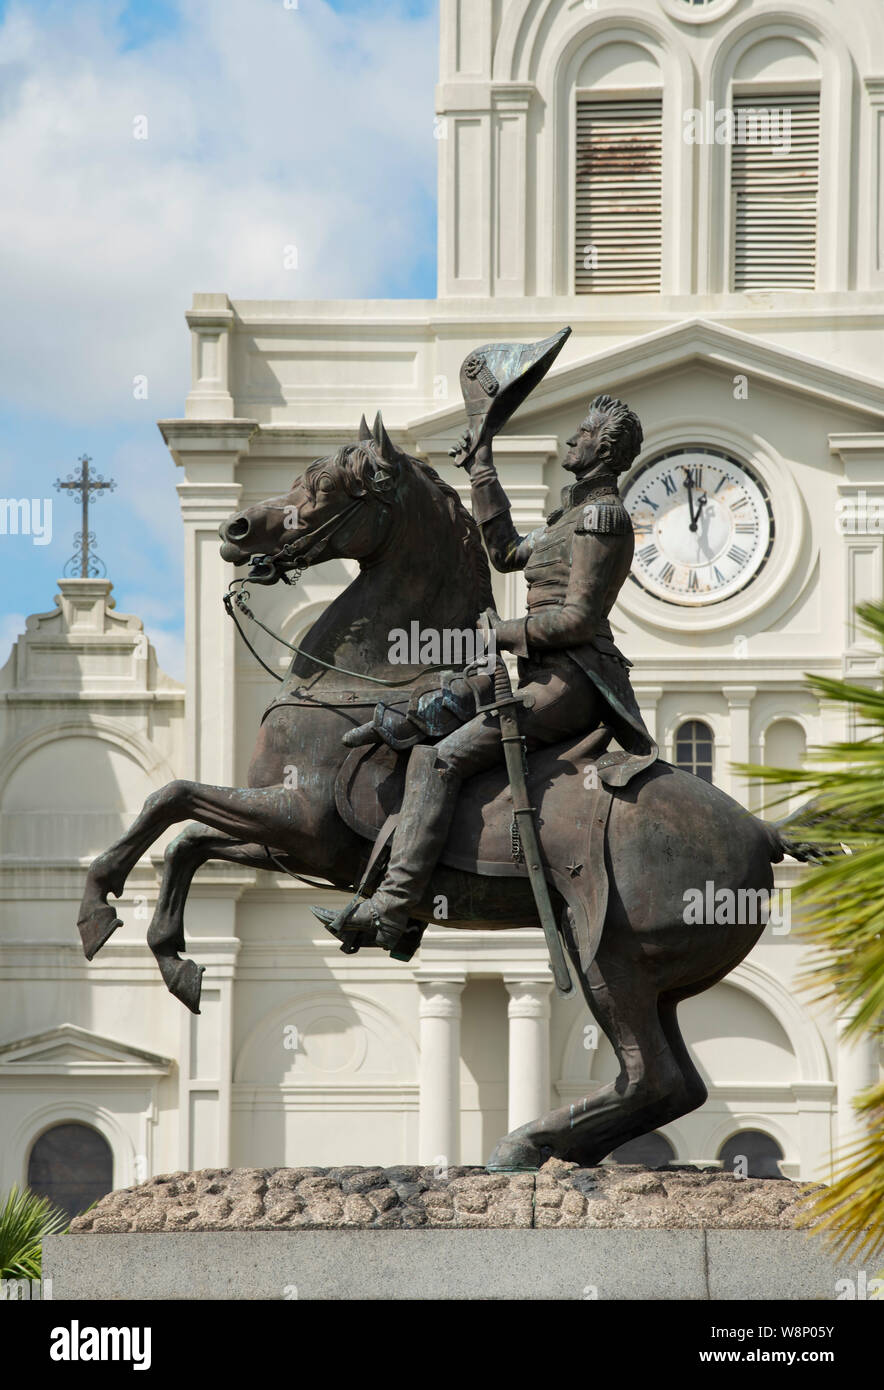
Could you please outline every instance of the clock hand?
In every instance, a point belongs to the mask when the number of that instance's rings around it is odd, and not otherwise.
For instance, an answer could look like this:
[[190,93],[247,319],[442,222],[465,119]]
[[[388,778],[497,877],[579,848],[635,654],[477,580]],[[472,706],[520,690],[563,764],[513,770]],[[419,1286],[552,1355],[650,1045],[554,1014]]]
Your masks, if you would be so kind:
[[690,532],[697,532],[697,520],[699,511],[695,517],[693,504],[692,483],[690,470],[685,469],[685,486],[688,492],[688,496],[690,519]]

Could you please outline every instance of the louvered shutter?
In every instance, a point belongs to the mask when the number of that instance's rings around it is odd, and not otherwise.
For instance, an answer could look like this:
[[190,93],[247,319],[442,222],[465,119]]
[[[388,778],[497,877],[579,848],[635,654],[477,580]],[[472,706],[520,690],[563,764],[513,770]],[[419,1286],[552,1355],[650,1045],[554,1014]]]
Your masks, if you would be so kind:
[[[816,271],[819,170],[819,94],[778,94],[738,97],[734,102],[735,131],[731,154],[734,230],[733,289],[740,291],[780,288],[794,289],[815,288]],[[747,135],[751,130],[754,110],[756,123],[769,111],[773,139],[740,142],[741,123]],[[777,148],[783,136],[788,134],[788,147]],[[764,137],[763,124],[755,126]]]
[[658,292],[661,287],[662,206],[662,98],[605,100],[584,99],[577,102],[575,292],[579,293],[625,293]]

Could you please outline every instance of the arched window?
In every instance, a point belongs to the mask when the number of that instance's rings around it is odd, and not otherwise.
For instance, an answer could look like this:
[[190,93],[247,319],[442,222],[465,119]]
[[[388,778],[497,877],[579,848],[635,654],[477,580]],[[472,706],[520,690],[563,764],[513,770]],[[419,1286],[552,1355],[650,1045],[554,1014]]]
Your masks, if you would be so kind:
[[739,1172],[741,1176],[757,1178],[784,1178],[778,1164],[784,1157],[783,1151],[775,1140],[766,1133],[755,1130],[742,1130],[730,1137],[722,1146],[718,1156],[725,1170]]
[[674,1149],[668,1140],[661,1134],[654,1132],[639,1137],[617,1148],[609,1156],[615,1163],[623,1165],[640,1165],[651,1169],[664,1168],[676,1157]]
[[663,75],[650,49],[636,42],[616,41],[601,45],[588,56],[577,75],[575,177],[574,193],[576,210],[574,287],[576,294],[660,292],[662,282],[663,248]]
[[681,725],[676,734],[675,743],[675,765],[690,772],[708,782],[713,782],[713,750],[714,740],[712,730],[706,723],[696,720],[690,720]]
[[[764,735],[763,761],[766,766],[798,770],[803,767],[806,753],[806,739],[803,727],[794,719],[782,718],[769,725]],[[795,810],[801,802],[800,783],[776,788],[775,796],[779,796],[788,793],[789,801],[779,801],[776,806],[770,808],[769,813],[775,820]]]
[[113,1159],[110,1146],[99,1132],[84,1124],[71,1122],[55,1125],[41,1135],[33,1145],[28,1164],[27,1185],[33,1191],[48,1198],[72,1218],[85,1210],[94,1202],[111,1191],[113,1184]]

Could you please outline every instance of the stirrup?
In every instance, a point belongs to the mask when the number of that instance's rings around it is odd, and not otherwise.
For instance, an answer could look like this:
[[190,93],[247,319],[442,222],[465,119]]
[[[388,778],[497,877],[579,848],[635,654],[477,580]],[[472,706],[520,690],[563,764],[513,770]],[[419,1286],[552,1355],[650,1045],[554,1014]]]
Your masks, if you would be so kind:
[[[339,912],[315,905],[311,909],[314,915],[341,944],[341,951],[347,954],[355,954],[363,947],[382,946],[373,931],[347,929],[340,919],[346,919],[359,903],[366,900],[358,896]],[[420,946],[427,924],[417,919],[410,918],[407,925],[399,934],[395,944],[381,947],[389,950],[392,959],[403,962],[410,961]]]

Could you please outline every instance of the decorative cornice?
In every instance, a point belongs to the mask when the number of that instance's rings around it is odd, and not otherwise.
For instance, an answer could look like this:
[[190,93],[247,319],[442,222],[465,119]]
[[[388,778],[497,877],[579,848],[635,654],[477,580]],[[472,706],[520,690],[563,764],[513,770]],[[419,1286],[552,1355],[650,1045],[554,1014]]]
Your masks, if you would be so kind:
[[[691,363],[723,368],[732,374],[746,374],[793,392],[884,419],[884,382],[758,339],[746,333],[698,318],[646,333],[616,347],[609,347],[549,372],[522,407],[519,418],[526,426],[532,418],[578,399],[594,389],[624,389],[629,383],[649,376],[677,370]],[[410,422],[409,433],[415,438],[462,432],[463,407],[460,402]]]

